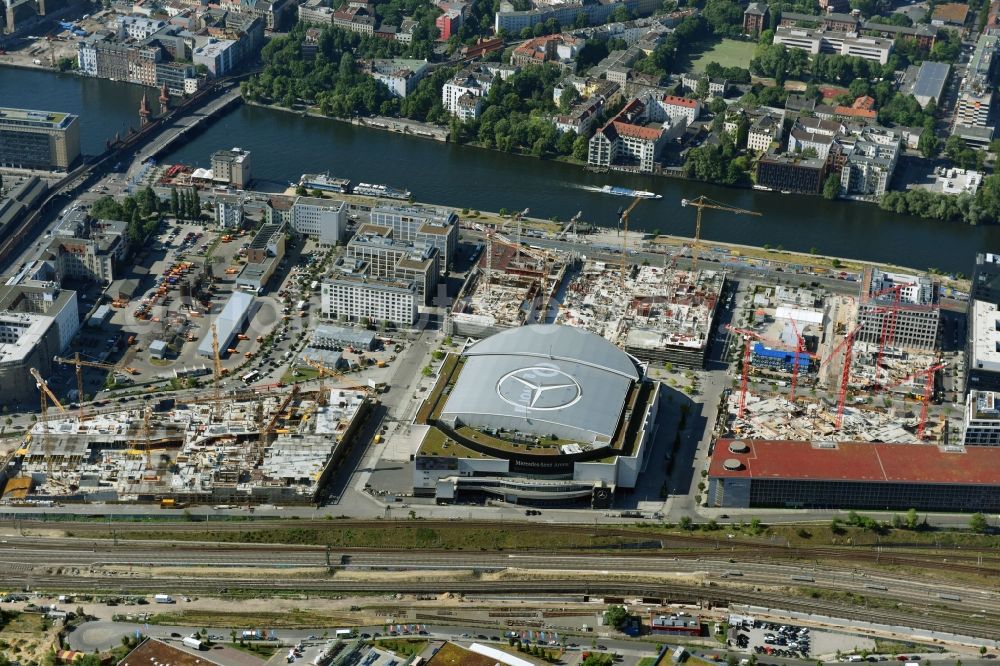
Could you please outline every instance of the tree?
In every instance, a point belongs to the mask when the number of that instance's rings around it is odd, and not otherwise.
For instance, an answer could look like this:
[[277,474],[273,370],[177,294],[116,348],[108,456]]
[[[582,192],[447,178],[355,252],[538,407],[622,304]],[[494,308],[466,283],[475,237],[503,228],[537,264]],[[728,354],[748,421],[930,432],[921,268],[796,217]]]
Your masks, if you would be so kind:
[[829,200],[833,200],[839,197],[841,183],[838,174],[830,174],[827,178],[823,186],[823,197]]
[[977,512],[970,517],[969,524],[969,528],[974,532],[982,534],[982,533],[986,533],[989,527],[984,514]]
[[916,509],[912,508],[907,511],[905,522],[907,528],[911,530],[915,530],[919,525],[919,517]]
[[179,196],[176,187],[171,187],[170,211],[172,215],[177,216],[179,207]]
[[679,526],[684,530],[689,530],[693,529],[693,522],[690,516],[685,515],[680,518],[679,522]]
[[619,628],[625,623],[628,618],[628,613],[623,606],[613,605],[606,610],[603,617],[605,626]]
[[567,114],[579,98],[579,94],[575,87],[571,85],[566,85],[560,94],[559,105],[560,110],[563,114]]
[[579,135],[574,141],[572,152],[572,156],[579,161],[586,161],[589,153],[589,139],[583,135]]
[[122,206],[111,196],[105,196],[95,202],[91,208],[91,216],[96,219],[104,219],[121,221],[125,221],[125,214]]

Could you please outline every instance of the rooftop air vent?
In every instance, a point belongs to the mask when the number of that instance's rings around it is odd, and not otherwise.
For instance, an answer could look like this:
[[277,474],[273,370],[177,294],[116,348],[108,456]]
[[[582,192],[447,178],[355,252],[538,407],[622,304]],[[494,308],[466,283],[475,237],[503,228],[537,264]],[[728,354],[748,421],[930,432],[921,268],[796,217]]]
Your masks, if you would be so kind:
[[744,454],[749,453],[750,449],[749,445],[745,441],[736,440],[729,443],[729,451],[733,453],[740,454]]

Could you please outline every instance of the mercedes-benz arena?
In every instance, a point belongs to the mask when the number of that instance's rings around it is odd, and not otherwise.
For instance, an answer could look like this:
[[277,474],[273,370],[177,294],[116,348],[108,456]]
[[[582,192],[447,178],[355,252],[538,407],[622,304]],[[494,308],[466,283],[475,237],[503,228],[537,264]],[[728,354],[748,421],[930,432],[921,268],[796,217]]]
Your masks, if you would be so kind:
[[414,490],[416,495],[435,496],[441,502],[454,501],[462,492],[532,504],[587,503],[596,508],[609,507],[616,489],[632,489],[645,466],[653,440],[660,393],[659,384],[646,379],[646,366],[596,334],[568,326],[536,325],[507,330],[473,344],[460,355],[450,354],[443,362],[434,388],[420,409],[414,422],[427,428],[415,459]]

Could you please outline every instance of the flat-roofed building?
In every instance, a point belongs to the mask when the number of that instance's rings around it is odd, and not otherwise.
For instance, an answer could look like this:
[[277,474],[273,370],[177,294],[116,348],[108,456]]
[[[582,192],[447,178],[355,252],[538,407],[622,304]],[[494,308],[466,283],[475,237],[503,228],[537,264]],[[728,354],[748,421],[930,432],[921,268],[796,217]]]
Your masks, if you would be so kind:
[[53,367],[53,357],[66,349],[79,329],[79,317],[76,292],[62,289],[52,284],[33,286],[26,285],[0,286],[0,387],[0,403],[9,406],[37,406],[38,392],[35,381],[28,369],[35,368],[44,376],[48,376]]
[[[876,344],[882,343],[883,327],[891,317],[894,322],[892,341],[886,341],[889,347],[914,350],[932,350],[936,348],[940,314],[938,286],[929,277],[887,272],[880,269],[867,268],[862,275],[857,322],[864,325],[855,338],[859,341]],[[899,287],[899,300],[896,299],[895,287]]]
[[396,327],[410,327],[417,322],[419,296],[415,283],[368,276],[363,268],[355,272],[347,273],[325,280],[322,284],[322,313],[325,318],[359,322],[366,319],[373,323],[385,322]]
[[716,442],[708,473],[708,505],[718,507],[746,508],[761,507],[893,510],[1000,512],[1000,447],[912,445],[895,443],[745,440],[720,439]]
[[980,300],[974,300],[970,303],[968,320],[969,336],[967,348],[968,369],[966,383],[966,389],[1000,391],[1000,308],[996,303]]
[[[239,331],[248,324],[255,299],[252,295],[241,291],[233,291],[222,310],[214,320],[220,353],[224,354]],[[204,357],[213,358],[213,336],[211,330],[208,330],[198,346],[198,354]]]
[[0,107],[0,166],[45,169],[67,169],[77,161],[80,155],[80,137],[78,116],[66,113]]
[[989,391],[980,391],[974,390],[969,392],[966,401],[966,407],[963,425],[963,433],[961,443],[967,446],[987,446],[1000,447],[1000,393]]
[[211,155],[211,168],[213,181],[226,183],[244,190],[252,179],[252,169],[251,152],[237,147],[226,150],[219,150]]
[[452,210],[428,206],[381,204],[373,208],[370,215],[371,222],[376,225],[391,228],[393,239],[436,247],[439,253],[439,271],[441,275],[446,274],[453,264],[458,240],[458,217]]
[[341,200],[322,199],[311,197],[298,197],[291,208],[291,227],[295,232],[303,235],[315,237],[321,245],[333,246],[340,242],[346,229],[347,207],[345,202]]
[[950,64],[925,60],[920,66],[911,87],[910,92],[922,107],[933,99],[936,103],[942,99],[944,88],[951,70]]
[[426,304],[433,296],[440,272],[439,263],[439,253],[436,247],[429,245],[421,245],[393,239],[391,228],[364,224],[347,244],[346,257],[353,260],[366,262],[372,275],[384,278],[391,278],[408,282],[416,282],[422,302]]
[[276,224],[265,224],[258,230],[247,249],[247,262],[237,277],[236,282],[237,286],[246,290],[260,294],[274,273],[284,256],[285,246],[286,225],[282,223]]

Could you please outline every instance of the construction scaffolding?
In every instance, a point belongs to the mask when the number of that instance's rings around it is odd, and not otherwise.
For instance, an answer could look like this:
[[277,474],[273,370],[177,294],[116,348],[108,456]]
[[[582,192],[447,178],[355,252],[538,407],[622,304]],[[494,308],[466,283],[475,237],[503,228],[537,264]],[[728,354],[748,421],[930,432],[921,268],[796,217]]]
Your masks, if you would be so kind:
[[[168,501],[172,503],[250,502],[277,501],[292,503],[312,503],[366,413],[369,403],[367,391],[350,388],[334,388],[329,394],[329,405],[316,408],[317,394],[295,391],[228,394],[217,404],[213,390],[203,397],[176,404],[151,404],[142,408],[97,414],[81,422],[74,413],[61,414],[35,424],[15,462],[20,476],[31,479],[32,490],[3,498],[3,502],[64,501]],[[269,415],[263,425],[261,414]]]
[[633,267],[627,271],[624,288],[615,268],[599,261],[588,261],[580,273],[572,279],[566,290],[556,322],[583,328],[602,336],[645,362],[670,363],[685,367],[703,367],[725,280],[725,273],[713,270],[701,270],[697,274],[669,268],[648,266]]

